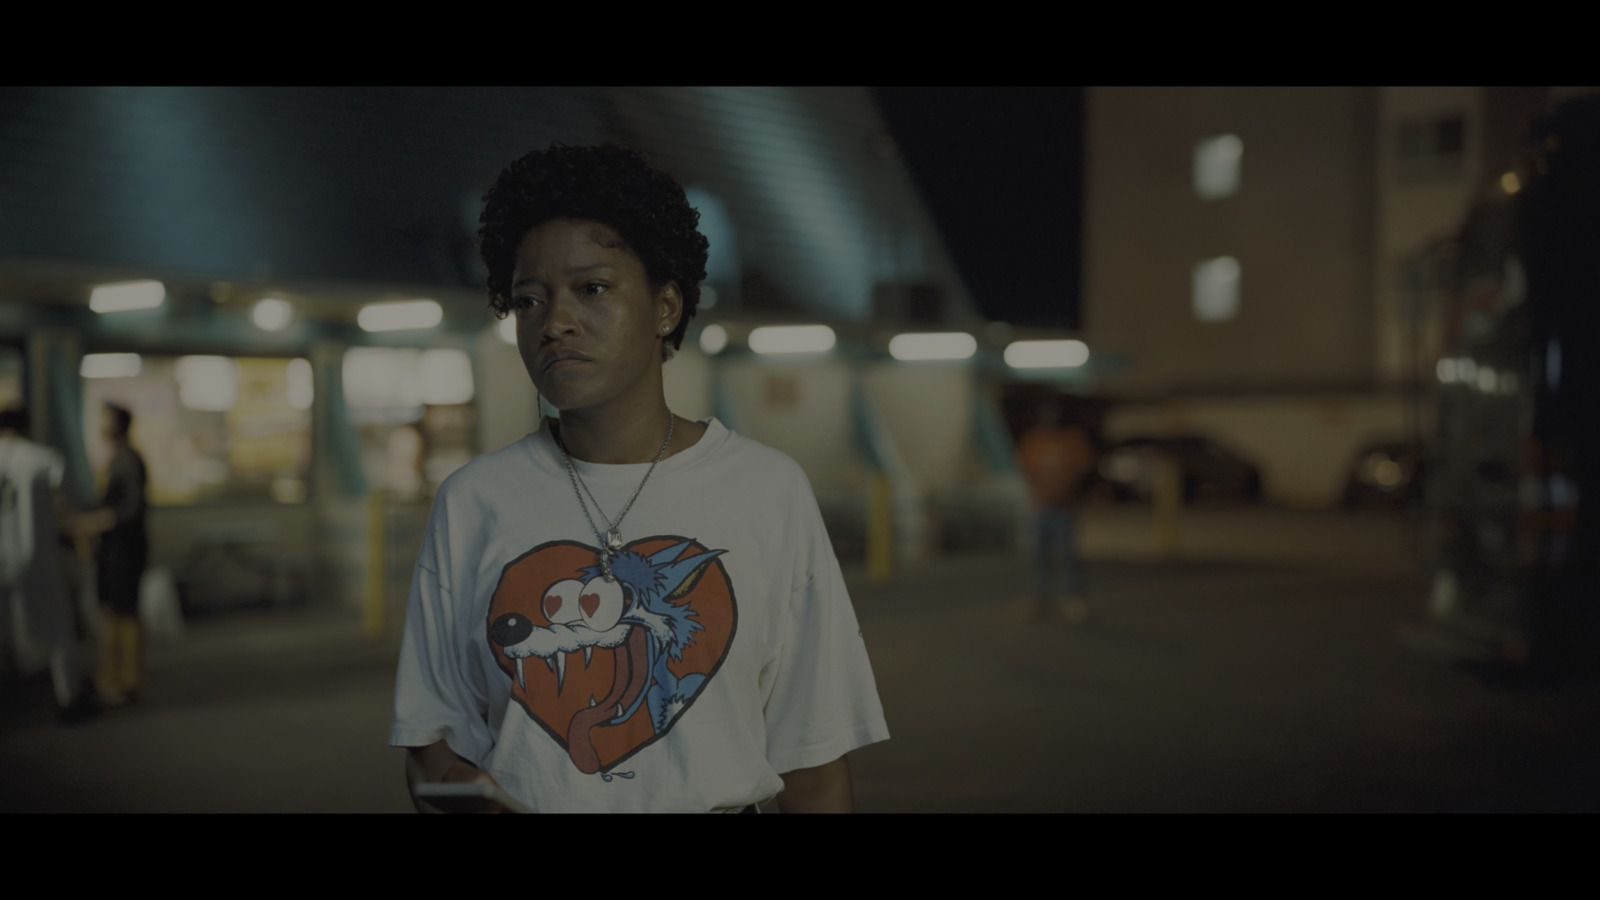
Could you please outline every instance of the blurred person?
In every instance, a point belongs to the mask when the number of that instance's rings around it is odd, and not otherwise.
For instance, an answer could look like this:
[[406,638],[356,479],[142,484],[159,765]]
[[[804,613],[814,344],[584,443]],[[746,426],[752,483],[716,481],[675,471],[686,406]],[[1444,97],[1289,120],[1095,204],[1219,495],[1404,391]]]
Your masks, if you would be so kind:
[[110,706],[138,700],[142,676],[143,633],[139,617],[139,589],[149,553],[145,519],[147,471],[144,461],[129,442],[133,414],[115,403],[106,403],[103,408],[102,434],[112,450],[104,493],[98,508],[78,516],[76,533],[99,538],[95,555],[98,596],[102,614],[100,634],[101,662],[96,681],[101,700]]
[[64,720],[72,721],[94,711],[93,695],[85,692],[72,657],[76,635],[75,614],[60,548],[66,505],[62,492],[65,469],[62,457],[55,450],[29,440],[29,416],[24,409],[10,409],[0,412],[0,610],[12,638],[5,648],[19,664],[24,642],[47,655],[55,698]]
[[1080,625],[1089,615],[1081,564],[1077,550],[1077,530],[1081,508],[1095,464],[1095,451],[1083,427],[1065,422],[1062,399],[1053,395],[1045,398],[1038,408],[1036,424],[1023,433],[1018,443],[1019,464],[1029,487],[1033,520],[1030,562],[1030,603],[1027,614],[1036,619],[1049,619],[1057,609],[1069,621]]
[[535,811],[753,812],[774,794],[783,812],[851,811],[854,797],[846,753],[888,737],[864,642],[808,480],[789,457],[731,432],[714,417],[696,421],[676,417],[666,406],[661,372],[696,311],[709,248],[681,186],[630,149],[556,146],[521,157],[502,172],[486,196],[479,237],[492,309],[516,317],[518,349],[538,393],[560,413],[524,439],[458,469],[438,489],[414,574],[398,671],[391,745],[409,748],[406,769],[414,800],[421,783],[468,781],[495,784]]

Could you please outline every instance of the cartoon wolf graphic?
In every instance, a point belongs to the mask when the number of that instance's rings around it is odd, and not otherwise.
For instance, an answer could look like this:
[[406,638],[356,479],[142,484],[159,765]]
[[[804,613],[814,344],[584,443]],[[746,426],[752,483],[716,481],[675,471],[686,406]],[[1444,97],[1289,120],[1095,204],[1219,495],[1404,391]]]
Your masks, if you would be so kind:
[[594,729],[626,723],[644,708],[654,734],[662,734],[697,694],[708,675],[697,672],[678,677],[667,663],[679,661],[703,628],[692,605],[681,601],[693,591],[711,563],[726,551],[710,550],[678,559],[695,542],[682,540],[647,556],[627,548],[614,553],[610,565],[615,581],[605,581],[598,565],[581,567],[579,577],[558,580],[545,589],[539,606],[550,626],[538,625],[523,613],[501,613],[489,624],[489,639],[514,666],[519,687],[528,690],[524,665],[529,658],[542,659],[555,675],[558,694],[565,685],[569,654],[582,653],[587,667],[595,648],[613,649],[614,671],[611,690],[604,698],[589,697],[589,706],[574,714],[565,731],[568,754],[580,771],[593,775],[603,767],[591,735]]

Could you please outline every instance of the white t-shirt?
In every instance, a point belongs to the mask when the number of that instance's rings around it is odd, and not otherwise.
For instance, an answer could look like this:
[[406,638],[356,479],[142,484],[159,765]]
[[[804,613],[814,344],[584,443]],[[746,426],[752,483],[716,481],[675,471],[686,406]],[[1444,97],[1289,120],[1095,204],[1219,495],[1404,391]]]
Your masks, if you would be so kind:
[[[52,449],[25,439],[10,437],[0,438],[0,590],[21,600],[17,610],[24,623],[27,638],[36,644],[48,646],[67,640],[71,633],[70,602],[57,553],[58,523],[52,494],[61,487],[65,468],[61,456]],[[0,613],[13,614],[0,605]]]
[[[599,575],[597,544],[555,442],[546,427],[457,471],[437,491],[414,576],[398,672],[391,746],[418,747],[444,739],[455,752],[489,772],[510,794],[537,810],[702,812],[763,801],[782,790],[779,773],[821,765],[888,735],[861,633],[808,481],[794,461],[711,420],[698,443],[659,463],[620,526],[624,552],[613,557],[614,583]],[[637,490],[650,465],[599,465],[573,462],[605,513],[615,517]],[[595,523],[606,527],[586,494]]]

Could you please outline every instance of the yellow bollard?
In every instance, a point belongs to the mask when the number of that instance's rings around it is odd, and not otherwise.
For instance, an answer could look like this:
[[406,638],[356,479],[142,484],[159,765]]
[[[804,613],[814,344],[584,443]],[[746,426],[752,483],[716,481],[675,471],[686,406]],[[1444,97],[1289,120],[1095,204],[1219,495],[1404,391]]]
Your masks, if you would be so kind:
[[385,550],[386,539],[385,498],[382,491],[375,490],[368,493],[366,500],[366,547],[365,592],[363,608],[363,627],[370,637],[377,638],[383,635],[385,627],[385,596],[387,581]]
[[882,471],[872,473],[869,491],[867,558],[869,579],[876,584],[888,581],[892,574],[893,538],[892,489],[888,478]]
[[1182,499],[1180,471],[1176,461],[1164,454],[1155,456],[1153,494],[1154,526],[1157,550],[1163,555],[1170,556],[1175,552],[1178,538],[1178,514]]

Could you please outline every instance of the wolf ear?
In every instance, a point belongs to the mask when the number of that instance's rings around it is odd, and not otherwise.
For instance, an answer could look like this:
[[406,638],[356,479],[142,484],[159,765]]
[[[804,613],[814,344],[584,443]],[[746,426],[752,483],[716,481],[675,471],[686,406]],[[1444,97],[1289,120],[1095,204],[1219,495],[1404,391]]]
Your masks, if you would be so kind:
[[693,590],[703,576],[710,562],[724,551],[718,550],[705,553],[680,562],[690,563],[691,567],[684,575],[681,582],[666,597],[666,601],[675,601],[685,596]]

